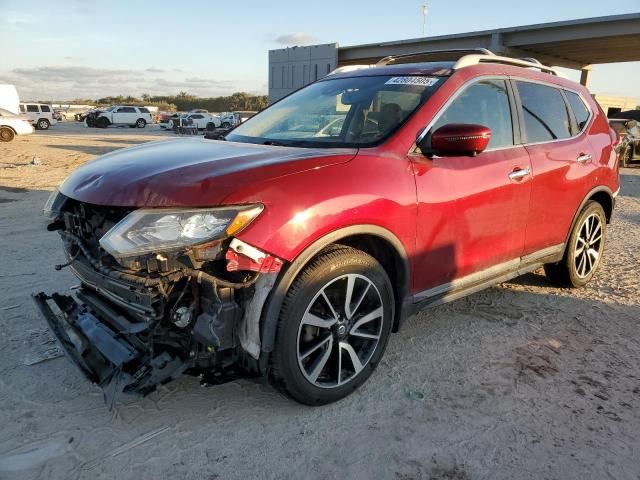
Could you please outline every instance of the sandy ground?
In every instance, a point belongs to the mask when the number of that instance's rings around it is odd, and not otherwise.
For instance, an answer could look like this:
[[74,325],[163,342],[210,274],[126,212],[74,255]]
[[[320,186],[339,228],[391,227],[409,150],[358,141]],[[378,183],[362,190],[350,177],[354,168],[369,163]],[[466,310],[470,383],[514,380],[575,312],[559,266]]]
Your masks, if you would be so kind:
[[[362,389],[341,402],[322,408],[304,407],[285,399],[260,381],[239,381],[212,388],[201,388],[195,378],[184,377],[144,399],[126,398],[111,412],[105,407],[99,390],[87,383],[73,365],[59,355],[29,299],[30,292],[62,290],[77,283],[67,271],[55,272],[53,266],[64,261],[58,237],[45,231],[40,211],[49,191],[75,166],[108,150],[171,136],[153,130],[86,130],[68,123],[0,147],[0,462],[0,479],[130,479],[153,478],[206,479],[285,478],[468,479],[640,479],[640,280],[640,169],[622,171],[623,185],[600,273],[586,289],[572,290],[553,289],[538,272],[412,317],[392,339],[380,367]],[[7,164],[28,163],[36,154],[41,165],[13,167]]]

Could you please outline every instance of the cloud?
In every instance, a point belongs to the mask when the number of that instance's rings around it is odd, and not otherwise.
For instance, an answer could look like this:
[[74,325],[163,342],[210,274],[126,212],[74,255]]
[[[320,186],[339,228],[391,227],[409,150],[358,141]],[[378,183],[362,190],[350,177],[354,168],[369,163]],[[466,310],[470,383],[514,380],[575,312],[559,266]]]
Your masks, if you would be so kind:
[[284,45],[288,46],[307,45],[317,43],[317,38],[307,33],[298,32],[296,33],[284,34],[279,36],[275,38],[275,42]]
[[22,100],[67,100],[75,98],[99,98],[112,95],[139,95],[144,92],[154,95],[172,95],[182,91],[201,96],[211,96],[228,95],[234,92],[261,89],[258,83],[250,80],[235,81],[193,76],[184,76],[175,73],[157,76],[163,70],[151,67],[144,70],[96,68],[84,66],[66,66],[54,65],[25,68],[15,68],[7,72],[0,72],[0,83],[7,83],[15,85]]

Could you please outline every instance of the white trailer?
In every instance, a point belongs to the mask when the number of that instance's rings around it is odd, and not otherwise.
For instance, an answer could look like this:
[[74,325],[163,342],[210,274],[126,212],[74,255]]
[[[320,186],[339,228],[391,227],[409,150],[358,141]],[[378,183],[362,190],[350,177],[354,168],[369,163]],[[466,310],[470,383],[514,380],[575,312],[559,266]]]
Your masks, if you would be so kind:
[[14,85],[6,84],[0,84],[0,108],[4,109],[8,111],[17,115],[20,114],[20,110],[19,106],[20,102],[18,94],[16,89]]

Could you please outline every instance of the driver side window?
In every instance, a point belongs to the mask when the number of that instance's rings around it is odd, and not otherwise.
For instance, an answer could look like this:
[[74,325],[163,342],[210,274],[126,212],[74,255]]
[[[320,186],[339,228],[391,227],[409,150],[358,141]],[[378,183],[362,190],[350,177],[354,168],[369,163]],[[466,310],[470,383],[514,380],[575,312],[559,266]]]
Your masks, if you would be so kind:
[[488,148],[499,148],[508,147],[514,144],[511,112],[506,84],[504,80],[483,80],[468,87],[452,102],[444,113],[436,122],[432,128],[432,132],[447,124],[477,124],[489,127],[492,133]]

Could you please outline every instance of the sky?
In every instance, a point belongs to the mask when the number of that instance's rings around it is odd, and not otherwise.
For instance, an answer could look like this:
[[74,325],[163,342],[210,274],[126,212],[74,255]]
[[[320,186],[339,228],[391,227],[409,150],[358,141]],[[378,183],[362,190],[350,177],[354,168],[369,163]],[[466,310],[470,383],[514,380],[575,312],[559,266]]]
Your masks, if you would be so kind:
[[[338,42],[341,46],[422,37],[422,0],[371,1],[357,0],[325,0],[316,2],[288,0],[191,1],[87,0],[30,1],[0,0],[0,83],[15,84],[22,100],[67,100],[75,98],[96,98],[110,95],[175,94],[182,91],[201,96],[227,95],[239,91],[267,94],[268,50],[296,45]],[[573,19],[640,12],[640,0],[537,0],[533,2],[490,0],[428,0],[427,36],[432,36]],[[598,65],[593,69],[591,92],[635,97],[640,103],[640,62]],[[571,78],[578,79],[579,73],[570,71]]]

